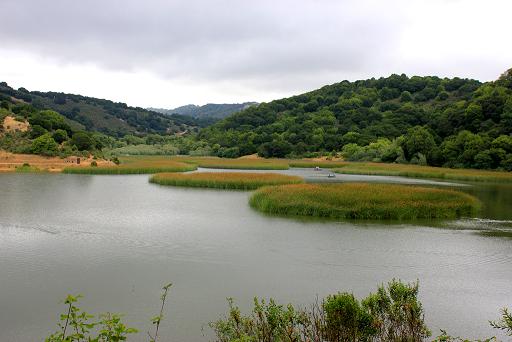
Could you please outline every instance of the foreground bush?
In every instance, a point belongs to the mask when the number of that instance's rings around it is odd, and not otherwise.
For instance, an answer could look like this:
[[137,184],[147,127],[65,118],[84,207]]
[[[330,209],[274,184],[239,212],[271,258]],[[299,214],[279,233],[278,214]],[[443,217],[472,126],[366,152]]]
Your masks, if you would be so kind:
[[[398,280],[393,280],[386,285],[381,285],[376,291],[360,301],[352,293],[344,292],[329,296],[320,302],[318,300],[308,308],[297,308],[290,304],[286,306],[279,305],[272,299],[267,302],[255,298],[252,313],[248,316],[243,315],[232,299],[228,298],[229,311],[226,316],[209,324],[213,331],[217,342],[343,342],[347,341],[358,342],[413,342],[426,341],[431,334],[425,323],[422,305],[418,298],[418,282],[406,284]],[[136,329],[127,327],[122,321],[120,315],[108,313],[99,315],[98,320],[94,320],[94,316],[82,311],[77,305],[78,296],[68,296],[65,301],[66,312],[60,315],[59,330],[46,338],[44,342],[116,342],[128,340],[128,335],[136,333]],[[151,319],[154,329],[153,333],[148,332],[149,342],[157,342],[159,329],[164,317],[164,309],[168,292],[172,284],[168,284],[162,288],[160,313]],[[493,328],[502,330],[507,336],[512,336],[512,315],[504,308],[500,320],[489,322]],[[441,329],[441,334],[432,341],[436,342],[470,342],[470,340],[451,336]],[[497,341],[493,336],[484,342]]]
[[472,196],[458,191],[401,185],[383,184],[345,183],[328,185],[312,184],[288,185],[263,188],[254,193],[250,200],[250,205],[254,208],[265,213],[292,216],[308,216],[341,219],[404,219],[433,218],[453,218],[472,215],[479,209],[479,201]]
[[255,299],[252,314],[247,316],[242,315],[239,308],[234,305],[232,300],[228,299],[229,311],[226,317],[210,324],[219,342],[242,341],[325,341],[329,342],[348,341],[421,341],[430,336],[430,332],[425,324],[422,306],[417,297],[418,293],[418,283],[406,284],[393,279],[387,286],[380,286],[377,291],[361,301],[355,298],[353,294],[345,292],[329,296],[320,303],[316,303],[309,308],[295,308],[291,305],[286,306],[278,305],[271,299],[268,303]]
[[228,189],[253,190],[268,185],[276,185],[302,183],[305,181],[300,177],[269,173],[224,172],[207,172],[201,173],[178,174],[168,173],[157,174],[151,177],[149,181],[156,184],[174,186],[197,187],[211,188]]
[[[122,318],[120,314],[106,313],[98,315],[98,320],[95,320],[93,316],[84,311],[77,306],[78,299],[82,296],[76,296],[68,295],[64,302],[67,308],[65,313],[60,315],[60,323],[58,323],[58,331],[48,336],[44,342],[113,342],[126,341],[129,335],[139,332],[136,329],[128,327],[122,322]],[[157,342],[160,324],[164,316],[164,309],[168,291],[173,284],[169,283],[162,288],[161,303],[159,314],[151,319],[151,322],[155,327],[152,335],[148,330],[149,342]]]

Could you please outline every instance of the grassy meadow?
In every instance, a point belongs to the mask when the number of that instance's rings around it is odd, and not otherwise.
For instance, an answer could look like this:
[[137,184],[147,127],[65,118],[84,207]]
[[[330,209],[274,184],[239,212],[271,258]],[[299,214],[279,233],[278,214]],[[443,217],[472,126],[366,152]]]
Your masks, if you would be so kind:
[[283,159],[241,158],[232,159],[230,158],[208,157],[198,157],[176,156],[173,160],[196,165],[203,168],[226,169],[264,170],[285,170],[289,168],[287,160]]
[[160,173],[152,176],[149,181],[157,184],[171,186],[198,187],[224,189],[252,190],[269,185],[296,184],[305,182],[301,177],[269,173],[244,173],[228,172],[216,173],[212,172],[202,173],[193,173],[184,174],[176,173]]
[[90,167],[68,167],[63,169],[63,173],[78,174],[149,174],[165,172],[181,172],[192,171],[198,168],[195,165],[174,160],[168,157],[140,156],[133,156],[120,158],[120,165]]
[[469,181],[506,182],[512,182],[512,172],[503,172],[486,170],[466,169],[455,169],[436,167],[405,164],[372,163],[372,162],[365,163],[355,162],[347,162],[345,166],[333,169],[336,173],[347,174],[377,175],[410,177],[419,178],[433,178],[454,180]]
[[463,216],[470,216],[478,211],[480,204],[477,199],[469,195],[458,191],[414,186],[383,184],[344,183],[327,185],[315,184],[305,184],[264,187],[256,191],[250,199],[250,205],[254,208],[265,213],[286,216],[320,217],[338,219],[392,219],[401,220],[414,219],[455,218]]

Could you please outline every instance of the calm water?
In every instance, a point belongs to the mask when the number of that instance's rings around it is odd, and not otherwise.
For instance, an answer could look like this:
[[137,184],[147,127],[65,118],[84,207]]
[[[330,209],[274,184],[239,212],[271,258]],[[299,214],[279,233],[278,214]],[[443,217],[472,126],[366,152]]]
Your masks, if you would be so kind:
[[487,320],[498,318],[498,310],[504,306],[512,307],[512,239],[506,235],[512,230],[512,187],[508,185],[486,185],[466,186],[462,189],[480,197],[487,204],[479,219],[466,219],[443,223],[399,224],[328,222],[304,222],[290,219],[266,217],[250,209],[247,204],[249,193],[164,187],[149,184],[146,176],[106,176],[2,174],[0,180],[0,341],[40,341],[53,329],[63,306],[59,303],[67,293],[82,293],[84,308],[95,313],[109,311],[128,313],[125,318],[143,333],[133,340],[142,340],[150,325],[148,319],[158,312],[160,286],[169,281],[174,283],[169,299],[166,320],[161,330],[163,335],[175,341],[195,341],[208,340],[209,331],[205,324],[227,311],[225,297],[233,297],[246,309],[254,296],[274,297],[279,301],[307,304],[320,297],[342,290],[352,291],[359,296],[365,296],[379,284],[396,277],[409,281],[420,279],[420,291],[428,322],[435,334],[441,327],[453,334],[476,338],[496,334],[488,327]]

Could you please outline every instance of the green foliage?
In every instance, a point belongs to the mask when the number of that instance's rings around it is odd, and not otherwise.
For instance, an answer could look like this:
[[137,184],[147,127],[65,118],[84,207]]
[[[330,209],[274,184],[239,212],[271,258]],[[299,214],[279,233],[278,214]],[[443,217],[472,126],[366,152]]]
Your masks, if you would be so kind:
[[184,174],[176,173],[168,173],[156,174],[149,179],[150,182],[162,185],[173,186],[196,187],[245,190],[253,190],[265,186],[272,185],[291,184],[304,183],[302,177],[268,173],[225,172],[199,172],[197,173]]
[[169,144],[160,145],[160,144],[149,145],[145,144],[139,145],[130,145],[122,147],[117,148],[110,150],[110,154],[115,155],[175,155],[179,154],[179,148],[173,145]]
[[138,332],[136,329],[127,327],[121,320],[121,316],[116,314],[107,313],[98,315],[98,320],[93,320],[94,316],[80,309],[77,305],[78,301],[81,296],[76,296],[68,295],[63,303],[67,306],[67,312],[60,315],[60,322],[58,325],[58,331],[45,338],[45,342],[78,342],[82,341],[97,342],[114,342],[125,341],[128,335]]
[[[384,78],[352,82],[344,81],[308,93],[255,106],[233,115],[201,131],[198,137],[220,147],[212,152],[225,156],[234,156],[256,153],[264,157],[304,156],[311,152],[326,151],[343,151],[349,160],[370,161],[391,161],[439,166],[483,168],[493,169],[509,167],[509,152],[504,153],[492,149],[491,142],[500,136],[507,136],[512,133],[512,90],[509,86],[509,72],[496,81],[482,84],[477,81],[457,78],[452,79],[433,77],[408,77],[404,75],[394,75]],[[400,144],[395,144],[390,151],[371,144],[382,145],[383,139],[390,141],[401,139]],[[476,154],[487,151],[476,159]]]
[[172,283],[169,283],[162,288],[163,291],[161,297],[161,306],[160,310],[159,315],[152,318],[151,319],[152,324],[155,326],[155,331],[153,335],[151,335],[148,331],[148,334],[150,338],[150,342],[156,342],[158,338],[158,334],[160,325],[164,317],[164,309],[167,296],[168,292],[172,285]]
[[493,328],[499,329],[505,332],[508,336],[512,336],[512,313],[509,312],[507,308],[503,308],[501,312],[501,319],[498,321],[491,321],[490,323]]
[[339,342],[344,341],[360,342],[365,341],[422,341],[429,337],[430,333],[424,322],[422,307],[417,297],[418,291],[418,283],[406,284],[398,280],[394,280],[386,286],[380,286],[377,292],[360,301],[352,294],[345,292],[329,296],[320,303],[316,303],[308,308],[296,308],[290,304],[286,306],[278,304],[271,298],[268,302],[255,298],[252,313],[248,316],[243,315],[232,299],[228,299],[229,310],[227,316],[209,324],[219,342],[262,341],[302,342],[311,341]]
[[92,149],[94,146],[94,140],[89,133],[85,132],[75,132],[70,140],[70,144],[76,147],[79,151],[83,151]]
[[421,302],[417,299],[419,287],[418,282],[410,284],[406,284],[398,280],[392,280],[386,287],[383,285],[379,286],[377,292],[368,296],[362,303],[374,319],[374,324],[377,328],[377,334],[382,341],[422,341],[431,334],[424,321],[424,314]]
[[50,156],[56,156],[58,152],[58,145],[49,133],[46,133],[37,138],[32,141],[31,150],[32,153],[41,155]]
[[436,144],[432,135],[428,130],[420,126],[416,126],[409,129],[404,137],[404,144],[406,156],[412,156],[420,154],[425,155],[430,155],[435,148],[436,148]]
[[29,132],[29,137],[32,139],[38,138],[39,137],[49,132],[43,127],[39,125],[32,125]]
[[249,202],[252,207],[264,213],[283,216],[316,217],[338,219],[358,219],[362,220],[377,219],[409,220],[414,219],[454,218],[473,215],[480,207],[480,203],[476,198],[464,193],[452,190],[435,189],[413,186],[383,184],[345,183],[328,185],[316,184],[297,184],[266,187],[257,190],[251,197]]
[[53,132],[52,136],[55,141],[60,144],[61,143],[68,140],[69,138],[67,133],[68,132],[62,129],[58,129],[54,132]]
[[[27,117],[32,121],[50,131],[60,128],[64,129],[70,133],[69,126],[76,130],[83,130],[100,132],[117,137],[132,133],[149,133],[166,134],[193,130],[198,123],[177,117],[177,118],[141,108],[130,107],[123,103],[117,103],[107,100],[88,97],[79,95],[51,92],[28,91],[22,88],[16,90],[10,87],[3,81],[0,85],[0,95],[16,98],[24,101],[29,104],[12,106],[17,107],[16,111]],[[60,113],[66,119],[66,123],[69,124],[68,128],[63,127],[53,121],[55,117],[47,113],[42,115],[36,114],[32,117],[31,112],[44,109]]]
[[373,318],[368,311],[363,308],[358,300],[351,294],[345,292],[330,296],[326,298],[323,304],[323,309],[325,313],[325,333],[327,341],[364,341],[369,340],[371,336],[375,334],[376,330],[373,325]]

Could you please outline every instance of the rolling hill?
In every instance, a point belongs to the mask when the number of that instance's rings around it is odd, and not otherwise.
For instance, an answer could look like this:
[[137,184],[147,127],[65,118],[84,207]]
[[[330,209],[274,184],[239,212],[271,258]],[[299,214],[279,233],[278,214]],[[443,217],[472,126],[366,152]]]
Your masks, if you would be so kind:
[[241,111],[257,104],[256,102],[244,102],[246,103],[234,104],[215,104],[211,103],[201,106],[194,105],[192,104],[179,107],[172,109],[164,109],[150,108],[150,110],[156,111],[165,114],[178,114],[186,116],[190,116],[195,118],[206,119],[204,118],[213,119],[221,119],[226,117],[234,113]]
[[195,122],[183,117],[177,116],[173,117],[157,112],[137,107],[130,107],[125,104],[102,99],[58,92],[51,92],[29,91],[24,88],[14,89],[5,82],[0,82],[0,97],[12,99],[30,104],[37,109],[51,109],[65,116],[69,125],[76,130],[96,131],[113,136],[122,136],[126,134],[134,134],[143,135],[148,133],[167,134],[187,131],[196,127]]

